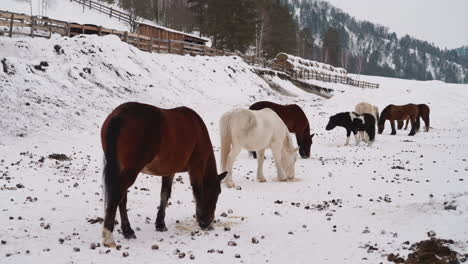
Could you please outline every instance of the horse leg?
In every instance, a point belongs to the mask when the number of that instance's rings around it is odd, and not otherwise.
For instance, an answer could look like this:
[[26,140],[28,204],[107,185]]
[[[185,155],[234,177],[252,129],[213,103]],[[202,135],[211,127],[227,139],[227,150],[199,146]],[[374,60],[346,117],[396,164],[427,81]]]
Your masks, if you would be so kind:
[[427,114],[424,118],[425,128],[425,132],[429,132],[430,124],[429,114]]
[[121,218],[121,224],[122,232],[125,238],[128,239],[136,239],[136,236],[134,231],[131,227],[129,221],[127,211],[127,191],[125,191],[123,195],[122,199],[119,205],[119,210]]
[[351,136],[351,130],[347,128],[347,139],[345,145],[345,146],[349,144],[350,134]]
[[[105,209],[105,213],[102,236],[103,236],[103,245],[107,247],[116,247],[113,237],[114,223],[115,220],[117,207],[119,207],[122,221],[122,230],[126,238],[135,238],[134,231],[132,237],[132,230],[130,227],[126,210],[127,192],[128,188],[133,184],[137,177],[139,172],[142,169],[134,169],[130,170],[126,170],[120,173],[117,177],[113,177],[113,182],[107,186],[105,183],[106,200]],[[127,232],[128,237],[126,236],[125,232]]]
[[404,130],[407,130],[408,129],[408,125],[410,121],[409,117],[406,121],[406,124]]
[[400,130],[403,128],[404,122],[403,120],[398,120],[397,123],[397,129]]
[[266,180],[263,173],[263,167],[264,157],[265,149],[257,151],[258,155],[257,162],[257,180],[260,182],[266,182]]
[[124,193],[119,186],[115,186],[118,187],[107,191],[108,192],[106,200],[106,204],[104,221],[102,234],[103,240],[103,245],[106,247],[116,247],[116,244],[113,238],[114,223],[116,215],[116,211],[122,199]]
[[416,133],[416,121],[417,117],[411,117],[411,130],[409,134],[407,135],[410,136],[414,136]]
[[253,158],[256,159],[257,159],[257,153],[254,151],[249,151],[249,154],[252,155]]
[[355,142],[357,142],[354,144],[359,145],[360,141],[360,139],[358,135],[358,131],[354,131],[353,129],[352,133],[353,132],[355,138]]
[[167,231],[167,227],[166,227],[164,219],[165,219],[165,212],[167,205],[168,199],[170,198],[172,189],[172,185],[174,176],[174,174],[171,175],[162,177],[162,181],[160,199],[160,204],[157,215],[156,221],[155,223],[156,231],[162,232]]
[[226,166],[226,170],[228,173],[224,181],[227,187],[230,188],[235,187],[235,185],[232,179],[232,171],[234,162],[236,158],[239,154],[241,150],[241,148],[237,147],[233,147],[230,151],[227,159]]
[[273,156],[277,171],[277,177],[279,181],[285,181],[287,180],[282,166],[282,155],[280,146],[276,147],[272,147]]
[[392,132],[391,131],[391,135],[396,135],[397,131],[396,133],[395,124],[395,120],[390,120]]

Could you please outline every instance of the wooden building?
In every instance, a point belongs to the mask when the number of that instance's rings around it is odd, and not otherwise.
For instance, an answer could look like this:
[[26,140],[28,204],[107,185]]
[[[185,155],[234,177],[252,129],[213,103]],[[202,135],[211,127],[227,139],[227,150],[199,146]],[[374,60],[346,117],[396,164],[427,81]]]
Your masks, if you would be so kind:
[[169,29],[163,27],[159,27],[141,23],[138,26],[136,33],[153,38],[156,38],[164,40],[173,40],[180,41],[197,44],[202,45],[206,45],[207,40],[193,35],[182,32]]

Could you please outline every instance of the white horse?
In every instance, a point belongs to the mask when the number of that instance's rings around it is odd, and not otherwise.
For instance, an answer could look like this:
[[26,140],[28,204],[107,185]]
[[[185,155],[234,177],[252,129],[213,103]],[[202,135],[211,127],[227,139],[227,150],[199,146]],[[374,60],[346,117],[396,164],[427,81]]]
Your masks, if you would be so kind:
[[[367,113],[373,115],[375,119],[375,123],[376,125],[378,124],[379,116],[379,111],[378,107],[365,102],[360,102],[362,103],[358,103],[355,107],[355,112],[359,114],[362,114]],[[361,140],[366,140],[364,131],[359,131],[359,135]]]
[[225,183],[229,188],[236,186],[232,179],[232,170],[234,162],[241,150],[244,149],[257,152],[257,161],[258,165],[257,172],[257,180],[264,183],[266,180],[263,174],[263,169],[264,153],[266,148],[270,148],[272,151],[277,170],[277,176],[280,182],[289,179],[294,179],[295,173],[295,164],[297,157],[297,148],[294,148],[287,127],[278,115],[272,110],[268,108],[260,110],[251,110],[238,108],[225,113],[220,120],[221,154],[221,166],[223,170],[228,172]]

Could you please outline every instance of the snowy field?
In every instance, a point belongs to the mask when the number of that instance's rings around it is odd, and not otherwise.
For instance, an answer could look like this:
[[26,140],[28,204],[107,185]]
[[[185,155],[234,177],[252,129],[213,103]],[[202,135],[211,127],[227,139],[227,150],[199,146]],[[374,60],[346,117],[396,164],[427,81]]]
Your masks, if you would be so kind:
[[[455,240],[454,249],[465,254],[468,250],[468,106],[468,86],[447,84],[437,81],[423,82],[363,76],[359,78],[382,84],[380,89],[372,90],[340,86],[333,99],[327,100],[304,92],[287,84],[283,86],[301,97],[288,97],[277,94],[238,57],[195,57],[144,53],[112,36],[102,37],[88,36],[68,39],[55,36],[50,40],[0,37],[0,220],[0,263],[13,263],[217,263],[388,263],[385,256],[390,253],[407,254],[404,241],[416,242],[427,238],[427,231],[435,231],[438,237]],[[235,107],[247,107],[258,100],[269,100],[281,103],[297,103],[303,108],[315,134],[311,158],[298,160],[296,164],[296,180],[292,182],[277,182],[270,152],[265,163],[266,183],[256,182],[256,162],[243,151],[235,163],[234,180],[240,188],[228,189],[224,186],[217,205],[215,231],[201,231],[193,217],[195,207],[187,174],[178,174],[174,183],[171,202],[166,212],[167,232],[156,232],[154,226],[159,196],[161,179],[141,174],[128,193],[129,218],[138,238],[127,242],[118,231],[118,224],[114,236],[121,248],[117,250],[90,246],[101,242],[101,224],[92,224],[87,221],[102,216],[103,207],[101,187],[102,153],[99,137],[101,124],[108,113],[119,104],[128,101],[139,101],[166,108],[184,105],[192,108],[202,116],[208,128],[219,161],[218,120],[223,113]],[[350,110],[362,100],[379,106],[381,110],[388,104],[425,103],[431,107],[431,130],[409,138],[408,131],[398,131],[397,136],[391,136],[388,122],[383,135],[378,135],[372,147],[350,145],[345,147],[345,129],[325,130],[329,115]],[[49,158],[49,154],[64,154],[71,159],[61,161]]]

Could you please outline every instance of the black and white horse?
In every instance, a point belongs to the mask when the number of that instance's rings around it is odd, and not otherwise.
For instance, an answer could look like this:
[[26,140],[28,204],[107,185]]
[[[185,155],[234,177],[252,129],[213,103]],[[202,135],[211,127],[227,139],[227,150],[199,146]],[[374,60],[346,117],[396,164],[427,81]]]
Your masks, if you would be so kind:
[[359,145],[360,139],[358,135],[358,131],[362,131],[366,132],[367,136],[362,139],[371,146],[375,138],[375,124],[376,122],[374,116],[366,113],[362,114],[358,114],[354,112],[343,112],[335,115],[331,116],[327,125],[326,128],[327,131],[334,129],[337,125],[345,128],[347,132],[347,136],[346,145],[348,145],[351,133],[352,131],[354,135],[356,140],[356,145]]

